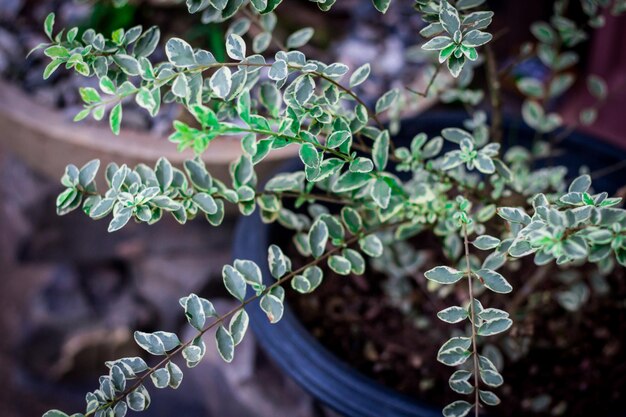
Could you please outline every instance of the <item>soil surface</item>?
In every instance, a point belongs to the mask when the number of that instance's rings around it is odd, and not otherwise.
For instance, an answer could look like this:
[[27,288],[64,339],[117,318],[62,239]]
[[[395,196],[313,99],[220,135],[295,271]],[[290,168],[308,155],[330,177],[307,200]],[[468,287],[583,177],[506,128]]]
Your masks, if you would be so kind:
[[[487,339],[502,352],[504,385],[494,390],[502,400],[502,405],[486,412],[501,416],[536,415],[597,416],[623,412],[626,389],[626,286],[623,268],[617,268],[607,279],[610,289],[608,295],[600,295],[592,287],[589,301],[576,313],[569,313],[555,301],[556,291],[563,289],[563,284],[555,278],[558,272],[556,268],[548,272],[530,298],[521,301],[514,315],[514,324],[510,332]],[[407,278],[402,284],[407,286],[402,305],[410,305],[409,314],[400,310],[387,295],[384,285],[389,279],[369,267],[365,276],[340,277],[327,268],[323,284],[313,293],[304,296],[288,290],[289,303],[305,325],[325,347],[352,366],[381,383],[408,395],[438,406],[463,398],[449,389],[447,381],[454,369],[438,363],[435,358],[440,345],[455,332],[465,333],[464,325],[449,325],[435,318],[438,311],[449,306],[461,304],[468,300],[466,287],[460,285],[444,299],[429,293],[423,272],[436,265],[435,260],[441,258],[441,254],[425,252],[427,260],[417,273]],[[514,292],[508,295],[484,293],[478,297],[485,306],[504,308],[534,273],[535,265],[522,264],[518,271],[500,270],[514,286]],[[421,248],[437,247],[433,237],[420,237],[413,244]],[[582,281],[587,282],[593,268],[587,268],[579,275]],[[301,258],[294,264],[302,264],[306,261]],[[290,255],[298,259],[296,251]]]

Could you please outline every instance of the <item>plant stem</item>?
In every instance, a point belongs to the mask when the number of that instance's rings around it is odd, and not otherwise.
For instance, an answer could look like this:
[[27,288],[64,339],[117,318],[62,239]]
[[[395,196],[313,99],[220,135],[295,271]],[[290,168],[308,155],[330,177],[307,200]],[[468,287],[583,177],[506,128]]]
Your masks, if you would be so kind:
[[492,140],[497,143],[500,143],[502,139],[502,110],[500,82],[498,76],[496,58],[491,45],[487,44],[485,47],[487,81],[489,93],[492,112],[491,135]]
[[109,402],[86,414],[85,417],[89,416],[100,410],[115,406],[119,402],[136,389],[143,384],[145,380],[157,370],[171,362],[173,357],[180,353],[187,347],[191,345],[196,338],[201,337],[210,330],[222,323],[228,318],[241,310],[249,304],[270,292],[273,289],[287,282],[310,267],[320,263],[339,251],[355,243],[362,237],[384,229],[399,226],[405,222],[398,222],[390,224],[380,224],[369,231],[355,235],[341,244],[331,249],[318,258],[291,272],[278,280],[261,292],[244,300],[241,304],[221,316],[216,318],[213,322],[203,328],[192,338],[165,355],[163,359],[154,366],[145,371],[130,388],[125,389],[121,394]]
[[438,64],[425,89],[424,92],[420,92],[412,89],[408,87],[404,87],[408,90],[413,93],[422,97],[427,97],[431,88],[433,85],[436,78],[439,73],[441,68],[442,68],[443,64]]
[[479,417],[479,408],[480,404],[479,389],[479,364],[477,348],[476,319],[474,300],[472,274],[471,265],[469,255],[469,243],[467,229],[467,225],[463,224],[464,243],[466,264],[467,268],[468,287],[468,291],[470,299],[470,309],[471,331],[472,350],[474,374],[474,380],[475,402],[474,407],[475,413],[475,417]]
[[535,288],[546,279],[548,275],[552,272],[553,267],[552,264],[548,264],[548,265],[538,268],[531,278],[526,281],[521,289],[517,291],[515,296],[509,305],[507,306],[506,311],[508,311],[512,314],[515,314],[519,307],[524,303],[525,303],[529,296],[534,293]]
[[[250,19],[261,31],[265,31],[261,22],[256,14],[250,10],[244,7],[240,9],[241,13],[246,17]],[[279,39],[275,37],[273,33],[270,34],[271,38],[277,48],[283,51],[287,51],[286,47]]]

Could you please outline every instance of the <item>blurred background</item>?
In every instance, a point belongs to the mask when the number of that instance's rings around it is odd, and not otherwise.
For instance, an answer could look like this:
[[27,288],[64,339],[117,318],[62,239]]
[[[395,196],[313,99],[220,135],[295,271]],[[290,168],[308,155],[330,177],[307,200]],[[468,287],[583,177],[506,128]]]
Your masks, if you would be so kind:
[[[57,12],[57,27],[93,27],[104,34],[120,27],[160,25],[163,41],[175,35],[212,51],[218,60],[224,59],[223,41],[226,25],[204,24],[177,1],[136,1],[117,9],[108,1],[0,0],[0,272],[0,381],[4,382],[0,395],[0,416],[11,417],[39,415],[52,406],[79,411],[86,391],[94,389],[105,360],[139,353],[131,337],[134,329],[182,329],[186,326],[177,299],[191,291],[215,300],[218,310],[229,308],[221,282],[221,266],[229,261],[235,218],[230,216],[218,230],[201,220],[182,227],[169,217],[151,227],[132,224],[113,234],[106,233],[106,221],[94,222],[79,213],[57,218],[53,203],[61,187],[58,181],[67,163],[81,164],[92,158],[119,162],[153,164],[161,154],[175,161],[184,159],[167,140],[173,119],[184,116],[176,105],[165,106],[155,120],[139,108],[125,107],[122,135],[113,137],[105,123],[90,121],[73,124],[71,120],[81,107],[78,87],[94,82],[61,70],[45,82],[41,76],[47,62],[39,52],[26,59],[29,50],[44,40],[43,22],[49,11]],[[364,96],[370,103],[389,88],[406,85],[421,92],[433,69],[414,48],[421,42],[418,32],[423,25],[408,0],[395,0],[387,15],[381,16],[367,0],[339,0],[330,13],[322,14],[310,1],[286,0],[278,9],[277,36],[285,36],[305,25],[317,29],[312,42],[305,50],[309,57],[344,62],[352,68],[371,61],[372,79],[364,88]],[[212,348],[200,366],[186,372],[184,390],[153,390],[153,401],[160,406],[148,409],[145,416],[330,416],[334,415],[282,375],[248,337],[238,349],[234,365],[224,365]],[[623,115],[626,104],[626,19],[607,17],[607,26],[578,49],[583,59],[573,68],[578,80],[570,94],[550,105],[564,116],[566,123],[577,127],[578,111],[591,102],[583,81],[587,73],[604,76],[611,92],[596,123],[583,129],[601,140],[626,148],[626,124]],[[527,27],[533,21],[551,16],[550,0],[490,2],[497,18],[490,30],[493,34],[505,29],[504,39],[493,43],[504,67],[514,60],[521,44],[531,38]],[[207,161],[210,172],[226,177],[228,164],[239,151],[239,144],[228,140],[211,148]],[[505,86],[506,112],[519,115],[520,96],[515,92],[514,78],[543,71],[537,60],[528,60]],[[434,98],[422,98],[407,92],[406,118],[424,111],[452,111]],[[282,153],[262,167],[266,173],[278,168],[290,154]],[[436,89],[450,82],[444,74],[436,79]],[[476,75],[481,84],[483,73]]]

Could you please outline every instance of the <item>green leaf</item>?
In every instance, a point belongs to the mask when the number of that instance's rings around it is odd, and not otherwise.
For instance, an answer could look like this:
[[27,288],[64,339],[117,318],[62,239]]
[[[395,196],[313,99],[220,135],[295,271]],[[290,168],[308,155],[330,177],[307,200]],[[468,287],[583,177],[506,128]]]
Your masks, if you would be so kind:
[[189,87],[187,79],[184,74],[179,74],[175,79],[171,90],[174,95],[181,98],[186,98],[189,94]]
[[332,133],[328,138],[326,144],[327,147],[332,149],[341,146],[345,142],[350,139],[351,135],[349,131],[344,130],[340,130]]
[[154,334],[136,331],[134,333],[134,338],[137,344],[142,348],[148,352],[154,355],[164,355],[167,351],[164,344],[162,340]]
[[98,170],[100,165],[100,160],[94,159],[85,164],[80,170],[79,175],[79,184],[84,188],[85,188],[94,181]]
[[501,318],[493,320],[484,322],[478,329],[477,334],[481,336],[489,336],[501,333],[509,329],[512,324],[512,320],[508,318]]
[[[55,13],[49,13],[46,18],[44,22],[44,31],[47,36],[50,40],[53,40],[53,29],[55,21]],[[43,417],[52,417],[46,415]]]
[[486,369],[480,369],[480,376],[483,382],[487,385],[493,387],[498,387],[502,385],[504,381],[501,375],[495,370]]
[[545,91],[542,82],[534,78],[530,77],[525,77],[520,79],[516,82],[518,89],[524,94],[536,98],[541,98],[545,95]]
[[126,398],[127,406],[132,410],[138,412],[145,410],[146,406],[147,406],[146,397],[141,393],[137,390],[130,392]]
[[286,45],[288,49],[294,49],[299,48],[307,44],[312,37],[314,33],[313,28],[308,27],[299,30],[293,33],[288,37],[286,41]]
[[269,321],[273,324],[279,321],[282,317],[284,311],[284,307],[282,302],[279,298],[272,294],[266,294],[261,298],[260,302],[260,306],[265,313],[268,317]]
[[512,291],[512,286],[508,282],[502,275],[495,271],[488,269],[481,269],[475,273],[482,278],[485,286],[494,292],[499,293],[508,293]]
[[438,312],[437,315],[442,321],[449,323],[457,323],[464,320],[468,318],[468,314],[467,310],[461,307],[455,306],[450,307]]
[[568,192],[584,193],[588,191],[591,186],[592,181],[590,175],[581,175],[572,181],[572,182],[568,189]]
[[108,228],[108,232],[113,232],[118,230],[125,226],[128,222],[132,216],[132,210],[129,208],[124,208],[114,213],[114,217],[109,224]]
[[229,57],[235,60],[243,60],[246,55],[246,45],[242,37],[233,33],[228,36],[226,42],[226,50]]
[[442,411],[444,417],[463,417],[467,416],[474,406],[466,401],[458,400],[460,401],[455,401],[447,405]]
[[354,71],[350,78],[349,85],[351,89],[363,83],[368,77],[370,73],[370,64],[366,63],[358,68]]
[[291,265],[290,261],[284,254],[280,248],[276,245],[272,244],[268,249],[268,263],[271,273],[274,278],[278,279],[282,277],[291,269]]
[[377,101],[375,108],[376,113],[380,113],[390,108],[395,102],[399,96],[399,89],[392,89],[383,94]]
[[352,161],[349,166],[349,171],[354,172],[367,173],[372,171],[374,167],[372,160],[365,157],[358,157]]
[[287,78],[288,72],[288,68],[287,64],[284,60],[278,59],[271,65],[268,73],[268,77],[273,80],[280,81]]
[[440,50],[448,47],[454,43],[454,42],[450,37],[446,36],[438,36],[433,38],[424,44],[422,45],[422,49],[427,50]]
[[307,143],[301,145],[299,152],[299,156],[304,164],[309,167],[315,168],[319,167],[321,157],[317,151],[316,147],[313,144]]
[[240,301],[244,301],[246,293],[246,282],[244,276],[236,269],[229,265],[225,265],[222,270],[223,281],[226,288],[230,294]]
[[465,63],[465,59],[463,55],[459,58],[455,57],[456,56],[452,56],[448,58],[447,64],[448,68],[452,76],[456,78],[459,77],[461,70],[462,70]]
[[472,243],[475,247],[481,250],[488,250],[496,248],[500,244],[500,239],[489,235],[483,235],[476,238]]
[[358,233],[362,227],[362,222],[361,218],[359,214],[355,209],[348,207],[343,207],[341,211],[341,216],[344,223],[350,232],[354,234]]
[[508,318],[510,314],[505,311],[499,309],[493,308],[487,308],[478,312],[477,316],[481,319],[487,321],[492,321],[497,319]]
[[482,173],[487,174],[491,174],[495,173],[496,169],[494,162],[490,157],[486,155],[482,151],[479,151],[474,160],[474,165],[477,170]]
[[492,34],[488,33],[474,29],[467,32],[463,37],[462,44],[467,47],[471,47],[474,48],[483,45],[487,43],[492,40]]
[[191,325],[198,330],[201,330],[205,324],[206,316],[204,309],[204,306],[200,298],[195,294],[191,294],[191,295],[180,300],[185,302],[184,303],[185,316]]
[[197,160],[186,160],[184,163],[184,167],[190,179],[193,186],[198,190],[207,192],[211,189],[212,185],[212,179],[202,162]]
[[102,101],[101,97],[97,90],[91,87],[81,87],[80,89],[79,87],[79,92],[82,99],[86,104],[97,103],[101,101]]
[[365,186],[370,180],[371,176],[368,174],[347,171],[342,174],[334,184],[332,188],[333,192],[339,193],[351,191],[358,189]]
[[587,79],[587,85],[590,92],[595,98],[599,100],[605,100],[608,94],[608,89],[606,84],[604,80],[600,77],[595,75],[590,75]]
[[442,0],[439,15],[439,19],[445,31],[452,36],[460,29],[460,21],[458,11],[451,4],[444,0]]
[[227,67],[220,67],[211,77],[209,83],[211,89],[216,96],[223,99],[228,96],[231,90],[232,84],[232,75],[230,69]]
[[551,44],[555,42],[557,38],[557,36],[551,26],[544,22],[536,22],[531,25],[531,31],[538,40],[543,43]]
[[361,254],[357,251],[349,248],[347,248],[342,251],[343,256],[350,262],[351,266],[351,271],[358,275],[362,275],[365,271],[365,261]]
[[468,132],[462,129],[458,128],[444,128],[442,131],[442,136],[447,140],[459,144],[465,139],[473,143],[474,139],[472,135]]
[[191,46],[185,41],[179,38],[172,38],[167,41],[165,50],[168,60],[176,67],[190,67],[196,65],[196,60]]
[[213,197],[206,193],[198,193],[193,196],[192,200],[197,206],[201,210],[207,214],[211,215],[216,213],[218,209],[217,205]]
[[115,135],[119,135],[121,126],[122,114],[122,106],[121,102],[114,106],[110,113],[109,119],[110,127],[112,131]]
[[471,394],[475,388],[469,381],[473,373],[465,370],[456,370],[451,376],[449,380],[449,385],[452,390],[460,394],[467,395]]
[[383,13],[385,13],[387,10],[391,2],[391,0],[372,0],[374,5],[377,10]]
[[322,73],[327,76],[332,78],[333,77],[340,77],[346,74],[349,70],[348,66],[344,64],[340,63],[332,63],[332,64],[323,69]]
[[530,126],[536,129],[542,124],[545,117],[544,111],[540,104],[535,101],[531,100],[526,100],[523,105],[522,110],[522,115],[525,122]]
[[[183,373],[178,365],[171,361],[166,365],[170,375],[170,381],[169,386],[174,389],[178,388],[182,382],[183,377]],[[117,415],[114,417],[118,417]]]
[[440,348],[437,355],[437,360],[442,363],[449,366],[457,366],[463,364],[467,360],[470,355],[468,351],[472,343],[470,337],[453,337],[444,343]]
[[308,234],[309,244],[311,251],[312,256],[316,258],[322,256],[325,250],[329,235],[328,227],[325,222],[321,219],[317,219],[313,224]]
[[383,246],[381,240],[375,235],[371,234],[359,239],[359,245],[362,251],[366,254],[371,257],[378,257],[382,255],[383,251]]
[[203,355],[202,349],[200,347],[193,345],[184,348],[182,352],[182,356],[186,361],[188,367],[193,367],[202,359]]
[[482,402],[486,404],[486,405],[495,406],[499,404],[500,404],[500,400],[497,396],[497,395],[492,392],[483,390],[479,390],[479,396]]
[[526,225],[531,222],[531,218],[522,209],[510,207],[501,207],[497,209],[497,214],[502,218],[512,223],[520,223]]
[[386,129],[378,135],[375,140],[372,151],[372,158],[375,166],[378,171],[383,171],[386,167],[388,161],[389,151],[389,133]]
[[160,389],[168,387],[170,383],[170,374],[168,368],[160,368],[153,372],[150,377],[155,387]]
[[218,352],[221,357],[225,362],[229,363],[233,360],[234,356],[234,349],[235,345],[234,340],[232,336],[229,331],[224,328],[224,326],[219,326],[216,332],[215,339],[216,337],[216,344]]
[[378,206],[384,209],[388,207],[391,195],[391,188],[381,176],[375,180],[374,184],[371,189],[371,196]]
[[160,37],[160,31],[158,27],[152,26],[141,35],[137,40],[134,45],[133,50],[133,55],[137,57],[147,57],[151,55],[154,51],[159,43]]
[[438,266],[425,272],[426,278],[432,281],[436,282],[440,284],[452,284],[457,282],[464,276],[464,272],[455,269],[447,266]]
[[338,255],[332,255],[328,260],[328,267],[336,273],[340,275],[348,275],[351,270],[351,265],[350,261],[346,258],[342,256]]
[[312,76],[306,75],[298,78],[295,82],[295,94],[294,94],[296,102],[303,108],[313,95],[315,88],[315,84]]
[[50,46],[44,50],[44,54],[50,58],[56,59],[57,58],[68,58],[70,57],[70,53],[67,48],[64,47],[60,45],[53,45],[51,46]]
[[270,46],[272,39],[272,35],[267,32],[262,32],[254,37],[252,46],[253,52],[259,54],[265,51]]
[[[69,417],[69,415],[61,411],[57,410],[50,410],[46,412],[42,417]],[[51,15],[55,15],[53,14],[51,13]]]
[[242,309],[235,313],[232,318],[229,325],[229,331],[232,336],[233,340],[235,346],[239,344],[243,339],[247,330],[249,322],[249,317],[246,311]]
[[125,54],[118,53],[112,56],[113,61],[119,66],[122,71],[128,75],[132,76],[136,76],[141,73],[141,69],[138,61],[133,57],[129,55]]
[[237,271],[242,275],[247,283],[261,285],[262,283],[262,275],[261,271],[259,267],[255,262],[248,260],[242,260],[236,259],[234,262],[234,266]]
[[293,289],[300,293],[305,294],[311,291],[311,284],[307,278],[303,275],[295,275],[291,281],[291,285]]
[[276,175],[268,181],[265,187],[266,191],[274,191],[278,192],[287,191],[299,191],[301,187],[303,177],[297,174],[287,173],[284,173]]
[[46,80],[52,75],[55,71],[63,62],[64,61],[60,60],[55,59],[48,64],[44,70],[43,75],[43,79]]

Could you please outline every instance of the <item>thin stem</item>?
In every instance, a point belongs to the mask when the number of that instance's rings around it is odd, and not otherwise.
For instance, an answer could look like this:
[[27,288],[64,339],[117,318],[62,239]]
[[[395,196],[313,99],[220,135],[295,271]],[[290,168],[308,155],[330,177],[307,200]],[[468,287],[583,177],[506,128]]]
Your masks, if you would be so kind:
[[485,65],[487,81],[492,112],[491,132],[491,137],[494,142],[500,143],[502,139],[502,108],[500,82],[498,76],[496,57],[490,44],[485,45],[486,67]]
[[479,364],[477,348],[476,319],[474,300],[472,274],[469,252],[469,243],[467,229],[467,225],[463,224],[464,243],[466,264],[467,268],[468,290],[470,301],[471,338],[472,342],[472,350],[474,374],[474,380],[475,402],[474,408],[475,412],[475,417],[479,417],[479,408],[480,404],[479,389],[479,384],[480,380],[479,375]]
[[340,245],[333,248],[318,258],[279,279],[264,290],[257,294],[246,299],[238,306],[232,309],[212,322],[201,330],[192,338],[167,354],[158,364],[144,372],[131,387],[126,389],[117,397],[97,409],[85,414],[85,416],[90,416],[99,410],[114,406],[132,392],[144,383],[145,380],[157,370],[161,368],[171,361],[173,357],[192,344],[195,339],[202,336],[210,330],[217,326],[252,302],[267,294],[273,289],[287,282],[297,275],[302,273],[308,268],[318,264],[344,248],[358,241],[362,236],[371,234],[383,229],[398,226],[402,224],[401,222],[390,224],[381,224],[368,232],[359,234],[352,237]]
[[329,77],[322,73],[312,72],[321,78],[325,79],[339,88],[345,92],[349,95],[356,101],[360,104],[364,106],[368,113],[368,117],[374,121],[381,130],[384,130],[384,125],[377,116],[357,94],[349,88],[344,86],[338,82]]
[[626,167],[626,160],[625,160],[620,161],[620,162],[590,173],[591,178],[594,180],[604,176],[620,170]]
[[[319,194],[305,193],[301,193],[284,191],[279,193],[269,193],[270,194],[275,194],[279,196],[294,198],[299,198],[312,199],[326,202],[334,204],[347,205],[354,205],[353,201],[341,199],[336,199],[329,195]],[[267,194],[269,192],[259,193],[260,194]]]
[[546,279],[553,269],[552,263],[536,269],[536,272],[530,279],[526,280],[523,286],[520,290],[516,291],[516,295],[508,306],[506,310],[514,314],[515,314],[520,306],[525,303],[529,296],[534,293],[536,287]]
[[[240,10],[242,14],[251,20],[260,30],[265,31],[261,22],[256,14],[245,8],[241,8]],[[273,33],[270,34],[272,40],[277,48],[283,51],[287,51],[286,47],[279,39],[275,37]]]
[[439,63],[436,67],[435,71],[431,77],[423,93],[412,89],[409,87],[405,87],[407,90],[413,93],[422,97],[427,97],[431,88],[443,65],[443,64]]

